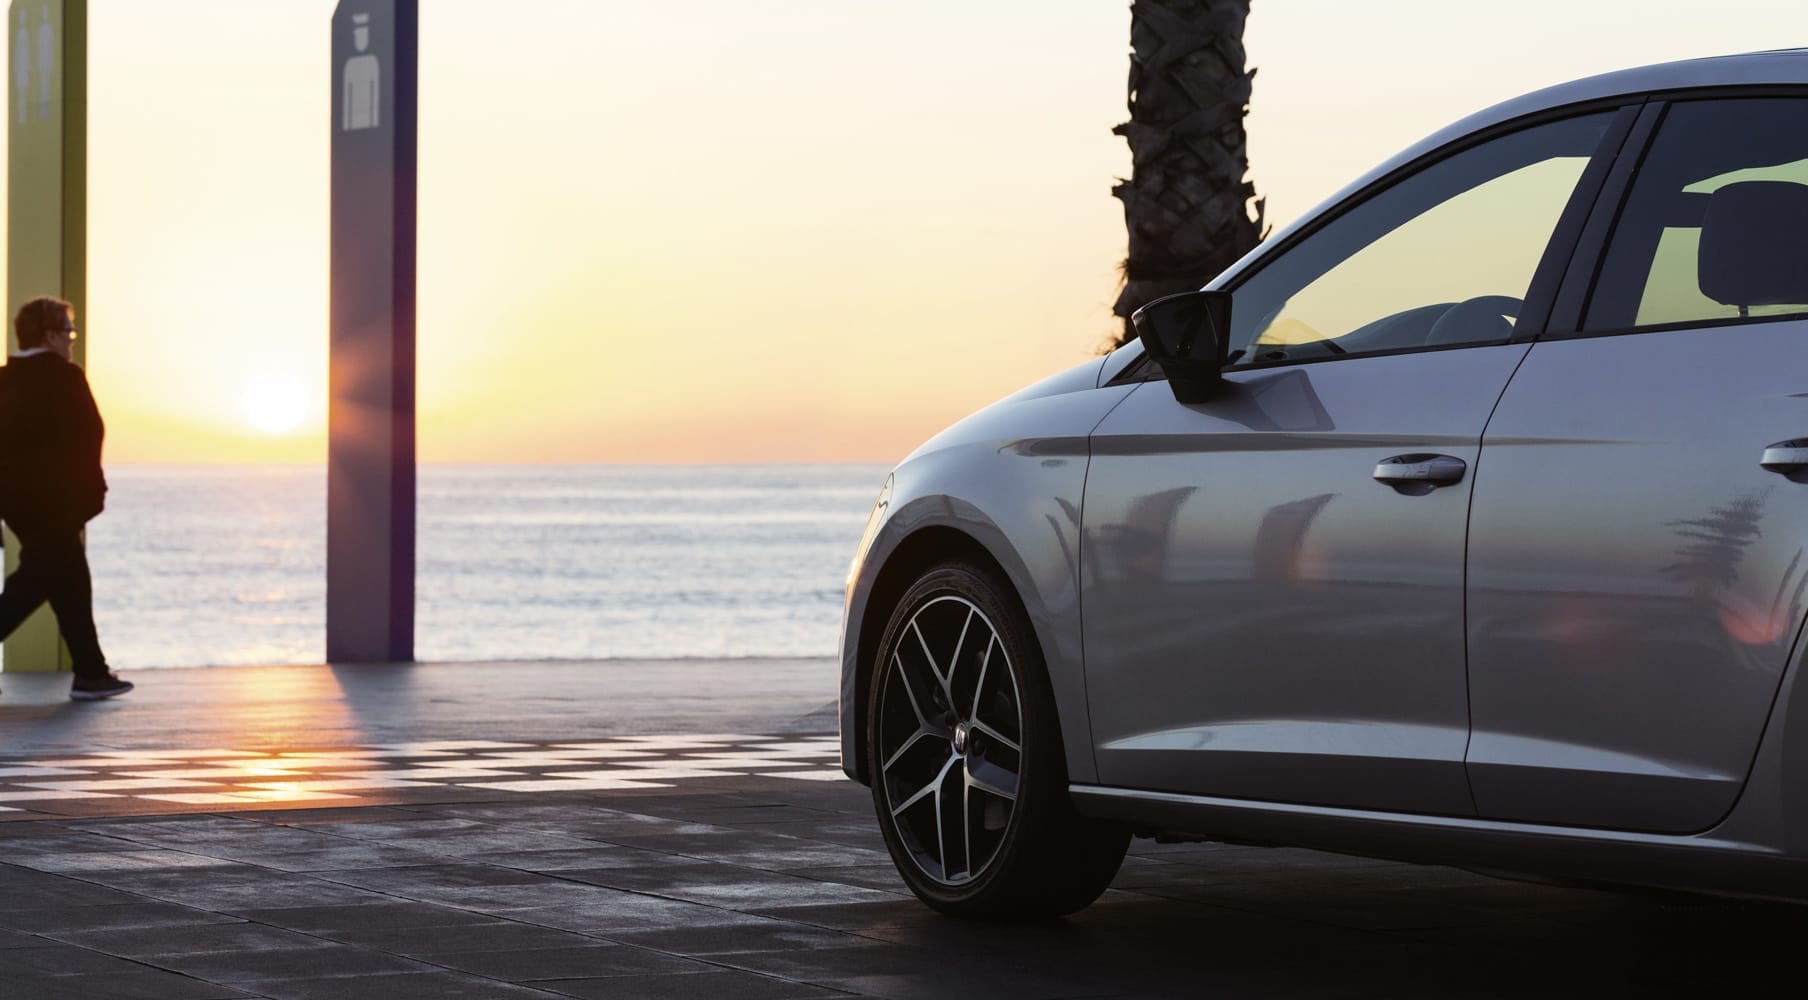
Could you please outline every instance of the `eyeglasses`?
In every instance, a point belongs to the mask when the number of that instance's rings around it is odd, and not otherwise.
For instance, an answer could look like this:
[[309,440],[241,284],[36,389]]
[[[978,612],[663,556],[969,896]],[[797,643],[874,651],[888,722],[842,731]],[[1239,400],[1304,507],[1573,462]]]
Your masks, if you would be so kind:
[[72,326],[67,328],[54,328],[46,332],[55,333],[59,333],[67,335],[71,341],[79,339],[79,332]]

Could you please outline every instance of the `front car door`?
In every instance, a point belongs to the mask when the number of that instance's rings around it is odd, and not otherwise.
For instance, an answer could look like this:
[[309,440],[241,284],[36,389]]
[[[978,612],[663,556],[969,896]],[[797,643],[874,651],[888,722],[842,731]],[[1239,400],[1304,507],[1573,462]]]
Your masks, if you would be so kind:
[[[1632,181],[1579,326],[1559,315],[1514,377],[1486,433],[1472,511],[1469,559],[1469,654],[1474,735],[1467,761],[1478,810],[1483,817],[1678,833],[1706,830],[1729,811],[1744,783],[1803,614],[1808,587],[1808,448],[1792,446],[1808,436],[1808,96],[1679,101],[1646,113],[1663,119]],[[1594,269],[1579,259],[1570,282],[1586,288]]]
[[1522,302],[1561,274],[1573,226],[1579,226],[1605,169],[1586,169],[1602,148],[1615,148],[1630,113],[1601,112],[1541,123],[1440,155],[1261,261],[1233,290],[1232,368],[1211,401],[1183,406],[1160,381],[1141,385],[1095,429],[1083,514],[1083,620],[1088,692],[1100,780],[1109,785],[1209,795],[1456,814],[1473,813],[1462,762],[1469,729],[1464,659],[1463,560],[1471,477],[1487,418],[1527,349]]

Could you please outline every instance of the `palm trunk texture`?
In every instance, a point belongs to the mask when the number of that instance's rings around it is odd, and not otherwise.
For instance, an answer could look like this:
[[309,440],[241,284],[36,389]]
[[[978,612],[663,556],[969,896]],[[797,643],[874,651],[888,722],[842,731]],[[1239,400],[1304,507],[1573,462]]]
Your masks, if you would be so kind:
[[1133,158],[1132,176],[1113,187],[1113,195],[1123,201],[1128,237],[1123,286],[1113,311],[1125,321],[1119,345],[1135,337],[1128,319],[1137,308],[1161,296],[1198,288],[1261,241],[1264,205],[1248,178],[1245,119],[1254,71],[1247,69],[1242,37],[1250,0],[1135,0],[1131,5],[1130,119],[1113,130],[1127,139]]

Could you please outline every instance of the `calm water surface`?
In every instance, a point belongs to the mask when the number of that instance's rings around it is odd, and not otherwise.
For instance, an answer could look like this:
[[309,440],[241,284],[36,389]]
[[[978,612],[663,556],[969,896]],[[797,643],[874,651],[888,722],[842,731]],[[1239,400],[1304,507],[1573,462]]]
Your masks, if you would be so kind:
[[[863,465],[724,466],[422,467],[419,486],[416,653],[422,661],[834,655],[845,573],[886,468]],[[324,655],[325,470],[317,467],[110,467],[108,509],[88,530],[100,638],[118,668],[320,662]]]

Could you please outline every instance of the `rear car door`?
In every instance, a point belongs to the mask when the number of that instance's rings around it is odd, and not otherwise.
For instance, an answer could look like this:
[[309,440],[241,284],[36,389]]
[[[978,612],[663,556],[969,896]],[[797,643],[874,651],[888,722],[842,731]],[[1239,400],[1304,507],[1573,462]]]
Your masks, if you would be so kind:
[[[1745,780],[1803,614],[1808,585],[1808,95],[1678,101],[1646,112],[1661,123],[1630,184],[1584,308],[1579,297],[1566,330],[1562,306],[1511,382],[1486,432],[1474,492],[1468,555],[1469,676],[1474,735],[1466,759],[1478,811],[1483,817],[1676,833],[1706,830],[1729,811]],[[1564,295],[1590,285],[1594,268],[1576,267]],[[1590,229],[1613,217],[1614,205],[1603,205]]]
[[1461,581],[1471,478],[1487,416],[1528,348],[1524,301],[1554,284],[1604,169],[1588,170],[1602,149],[1615,149],[1629,115],[1608,110],[1525,126],[1435,158],[1279,249],[1233,288],[1232,368],[1211,400],[1182,405],[1161,381],[1141,385],[1094,430],[1083,514],[1083,616],[1087,685],[1100,779],[1110,785],[1210,795],[1458,814],[1473,813],[1461,760],[1468,734]]

